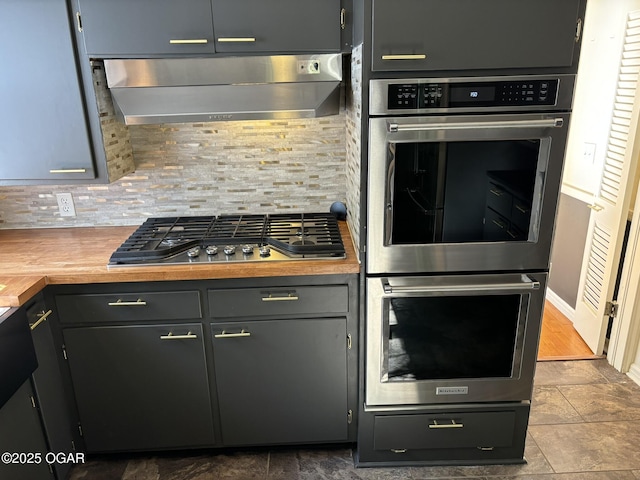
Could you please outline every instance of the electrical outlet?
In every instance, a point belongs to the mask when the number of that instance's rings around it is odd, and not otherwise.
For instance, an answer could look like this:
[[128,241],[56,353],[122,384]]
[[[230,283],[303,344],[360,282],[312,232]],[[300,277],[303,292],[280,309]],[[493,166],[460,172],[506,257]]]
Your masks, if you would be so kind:
[[320,62],[317,60],[302,60],[297,62],[298,68],[298,74],[306,75],[307,74],[320,74]]
[[75,207],[71,193],[58,193],[56,195],[60,216],[65,217],[76,217]]

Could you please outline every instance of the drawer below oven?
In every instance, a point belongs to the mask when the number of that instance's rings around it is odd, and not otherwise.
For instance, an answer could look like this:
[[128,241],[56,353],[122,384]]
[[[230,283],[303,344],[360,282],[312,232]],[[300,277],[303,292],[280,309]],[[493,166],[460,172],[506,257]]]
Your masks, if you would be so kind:
[[391,411],[364,412],[360,417],[358,445],[358,463],[362,465],[409,465],[519,463],[523,461],[524,448],[529,412],[529,402],[481,405],[474,404],[445,408],[441,406],[437,408],[403,412]]
[[379,450],[396,450],[446,448],[490,448],[510,446],[513,442],[513,437],[516,413],[512,411],[470,413],[458,412],[416,415],[402,415],[376,416],[374,423],[374,449]]

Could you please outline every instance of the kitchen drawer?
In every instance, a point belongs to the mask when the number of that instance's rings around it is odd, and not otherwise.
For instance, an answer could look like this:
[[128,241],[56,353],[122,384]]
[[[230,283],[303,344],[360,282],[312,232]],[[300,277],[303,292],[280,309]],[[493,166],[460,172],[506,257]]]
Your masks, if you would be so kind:
[[514,432],[516,424],[516,411],[497,411],[495,412],[473,412],[379,416],[374,419],[374,450],[406,450],[460,448],[475,448],[486,449],[510,446],[514,440]]
[[209,290],[208,295],[209,306],[212,317],[219,318],[257,316],[343,313],[348,311],[348,285],[334,285],[332,286],[274,287],[270,288],[232,289]]
[[60,322],[64,324],[75,323],[87,323],[158,320],[189,319],[203,318],[200,303],[200,295],[198,291],[146,292],[142,291],[133,293],[56,295],[56,301]]

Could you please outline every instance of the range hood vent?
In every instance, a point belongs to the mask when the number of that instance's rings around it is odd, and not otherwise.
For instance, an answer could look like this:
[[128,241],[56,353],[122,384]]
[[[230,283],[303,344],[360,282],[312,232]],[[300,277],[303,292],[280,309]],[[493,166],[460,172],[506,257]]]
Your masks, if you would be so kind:
[[297,118],[308,118],[338,114],[340,106],[340,85],[342,78],[342,56],[338,54],[296,55],[238,57],[104,60],[107,82],[114,101],[117,116],[127,125],[170,123]]

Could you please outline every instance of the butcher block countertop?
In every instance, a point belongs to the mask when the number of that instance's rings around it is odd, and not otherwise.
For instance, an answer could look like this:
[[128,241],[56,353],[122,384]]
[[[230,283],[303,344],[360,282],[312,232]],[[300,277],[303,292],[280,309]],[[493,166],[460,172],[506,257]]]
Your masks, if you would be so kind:
[[179,265],[106,268],[111,255],[135,230],[137,226],[129,226],[38,229],[0,230],[0,307],[16,307],[23,304],[48,284],[74,284],[216,279],[235,278],[292,276],[359,273],[360,266],[355,253],[352,240],[346,223],[342,220],[339,224],[347,259],[233,263],[205,265]]

